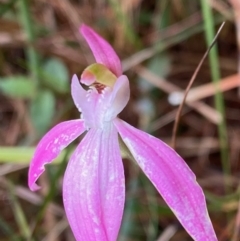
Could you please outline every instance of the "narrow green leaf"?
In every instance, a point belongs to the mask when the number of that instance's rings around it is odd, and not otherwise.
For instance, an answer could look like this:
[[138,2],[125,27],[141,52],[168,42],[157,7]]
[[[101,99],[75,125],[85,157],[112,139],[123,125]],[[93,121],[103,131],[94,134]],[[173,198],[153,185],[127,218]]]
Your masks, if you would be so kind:
[[13,214],[15,218],[17,224],[22,237],[24,237],[25,240],[29,240],[29,239],[31,236],[31,231],[29,227],[29,225],[27,221],[27,217],[26,217],[21,205],[17,197],[15,196],[14,191],[14,185],[10,182],[8,182],[8,186],[9,194],[11,198],[11,203],[13,211]]
[[23,30],[25,32],[26,36],[27,44],[25,49],[25,53],[27,58],[27,65],[28,67],[34,82],[38,86],[40,82],[39,68],[40,64],[39,56],[37,51],[35,48],[34,43],[36,39],[35,32],[35,26],[30,9],[30,1],[26,0],[20,0],[22,1],[18,1],[18,10]]

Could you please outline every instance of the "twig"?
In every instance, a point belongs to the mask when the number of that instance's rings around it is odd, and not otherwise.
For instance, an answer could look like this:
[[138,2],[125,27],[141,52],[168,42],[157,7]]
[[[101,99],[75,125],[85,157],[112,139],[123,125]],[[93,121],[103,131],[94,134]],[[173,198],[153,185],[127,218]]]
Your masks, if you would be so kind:
[[176,144],[176,138],[178,126],[180,119],[182,110],[188,93],[199,71],[203,63],[211,49],[215,43],[217,38],[223,27],[225,23],[226,22],[223,22],[220,27],[211,44],[205,53],[198,65],[194,73],[193,74],[192,78],[191,78],[187,87],[185,91],[185,93],[182,101],[178,109],[178,111],[176,117],[176,118],[173,129],[172,143],[172,147],[175,148]]

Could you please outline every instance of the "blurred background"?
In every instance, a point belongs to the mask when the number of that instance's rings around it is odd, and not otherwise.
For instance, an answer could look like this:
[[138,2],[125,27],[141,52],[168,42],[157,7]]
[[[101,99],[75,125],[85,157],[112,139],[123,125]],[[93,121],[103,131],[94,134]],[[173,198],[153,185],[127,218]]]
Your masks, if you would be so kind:
[[[29,190],[27,184],[28,166],[34,151],[34,147],[42,136],[52,127],[61,121],[79,118],[79,114],[73,103],[70,92],[70,81],[73,74],[79,75],[94,59],[86,43],[82,38],[78,30],[81,23],[88,24],[107,40],[114,48],[122,60],[124,72],[128,75],[131,85],[131,99],[120,117],[133,125],[161,139],[170,145],[173,134],[173,127],[182,94],[222,22],[226,21],[213,48],[204,62],[187,97],[178,126],[175,149],[180,153],[194,172],[205,193],[211,219],[220,241],[240,241],[240,154],[240,102],[239,87],[240,7],[240,0],[75,0],[0,0],[0,240],[69,241],[74,240],[65,215],[62,203],[62,179],[69,155],[79,140],[74,143],[51,165],[47,166],[47,170],[39,182],[43,188],[38,192],[34,193]],[[123,154],[126,179],[126,202],[124,215],[118,241],[188,241],[192,240],[182,227],[154,188],[136,165]]]

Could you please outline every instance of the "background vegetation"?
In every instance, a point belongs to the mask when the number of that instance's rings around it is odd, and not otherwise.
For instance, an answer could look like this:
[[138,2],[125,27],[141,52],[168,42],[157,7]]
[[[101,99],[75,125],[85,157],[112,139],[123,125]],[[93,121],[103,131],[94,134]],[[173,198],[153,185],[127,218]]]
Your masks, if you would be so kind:
[[[27,187],[27,169],[37,142],[49,128],[64,120],[79,118],[79,114],[73,104],[70,93],[70,80],[74,73],[80,74],[86,66],[94,61],[92,54],[77,30],[81,23],[86,23],[96,30],[110,42],[122,60],[124,70],[131,82],[131,99],[127,107],[121,114],[121,118],[171,144],[174,123],[178,107],[172,104],[174,93],[185,89],[204,53],[207,49],[222,22],[226,21],[215,46],[204,63],[189,93],[189,98],[184,106],[181,119],[178,125],[176,149],[183,157],[194,172],[206,195],[211,218],[219,240],[240,240],[240,154],[240,102],[238,90],[239,81],[240,11],[240,2],[236,0],[120,0],[31,0],[0,0],[0,240],[69,241],[74,240],[63,210],[61,191],[62,179],[69,154],[75,143],[66,150],[54,164],[47,167],[47,173],[39,180],[42,187],[41,192],[33,193]],[[119,241],[160,241],[191,240],[154,188],[134,163],[124,157],[127,198]]]

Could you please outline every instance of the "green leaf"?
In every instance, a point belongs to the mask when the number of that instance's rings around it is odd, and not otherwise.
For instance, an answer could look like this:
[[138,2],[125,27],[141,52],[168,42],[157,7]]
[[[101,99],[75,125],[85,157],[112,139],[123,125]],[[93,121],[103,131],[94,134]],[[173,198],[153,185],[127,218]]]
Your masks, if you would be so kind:
[[17,98],[26,99],[33,98],[36,93],[36,88],[34,83],[29,77],[25,76],[12,76],[8,77],[0,78],[0,91],[5,94],[5,95],[10,97]]
[[51,125],[53,117],[55,113],[55,98],[52,92],[51,92],[47,90],[43,90],[45,91],[41,91],[33,101],[31,104],[30,109],[31,116],[33,123],[34,126],[38,134],[41,135],[45,133]]
[[47,60],[44,65],[43,65],[41,74],[43,79],[43,83],[54,90],[55,91],[59,93],[65,93],[69,91],[69,74],[67,69],[65,65],[60,59],[52,58],[48,60]]

